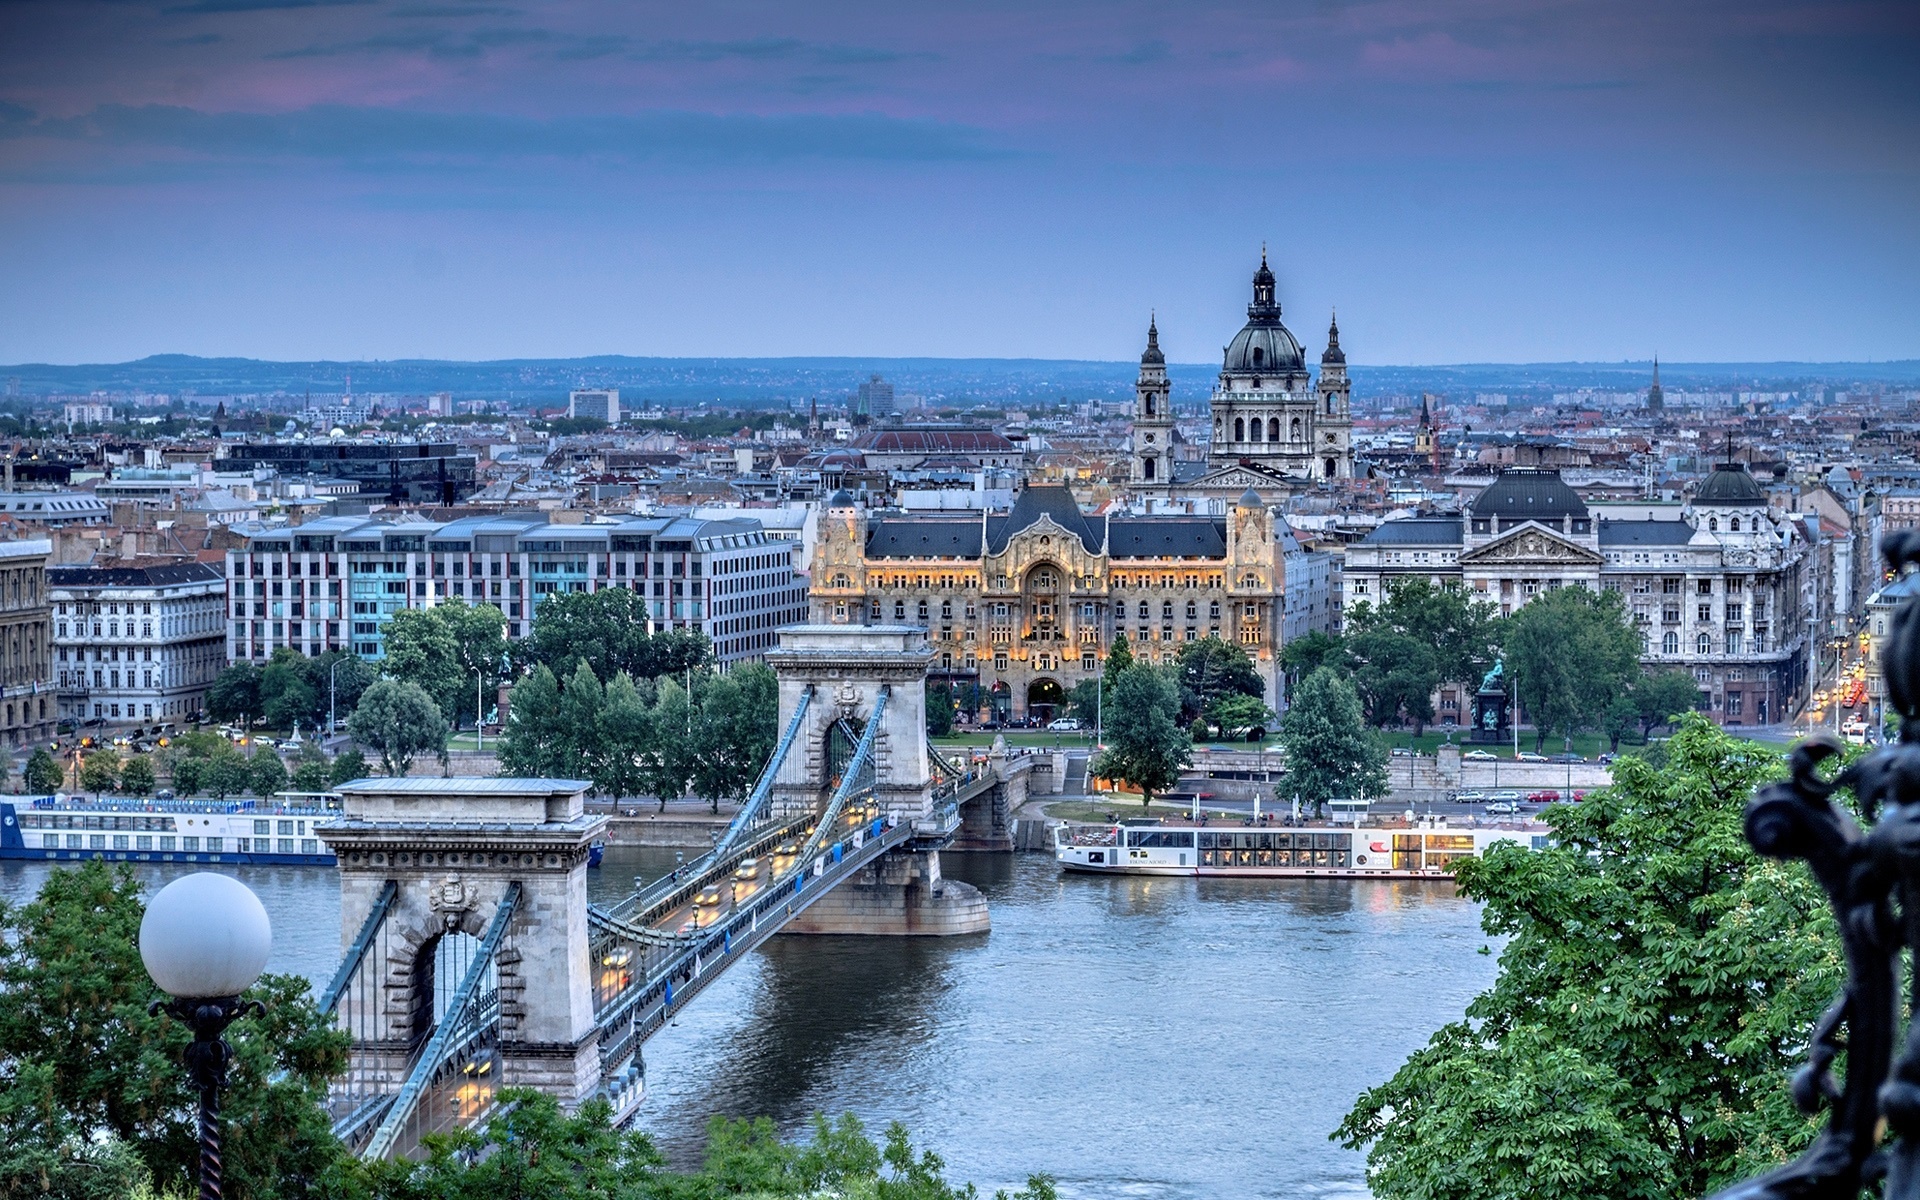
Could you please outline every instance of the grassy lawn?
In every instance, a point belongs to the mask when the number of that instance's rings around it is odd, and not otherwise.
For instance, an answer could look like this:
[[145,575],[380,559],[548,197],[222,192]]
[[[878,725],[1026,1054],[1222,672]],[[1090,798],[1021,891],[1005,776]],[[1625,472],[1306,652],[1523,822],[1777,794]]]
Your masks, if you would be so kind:
[[[1391,748],[1411,748],[1422,754],[1432,755],[1447,739],[1444,732],[1431,730],[1416,739],[1408,730],[1385,730],[1379,736]],[[1575,737],[1572,744],[1573,752],[1589,759],[1610,750],[1610,739],[1598,734],[1583,734]],[[1514,750],[1512,740],[1497,744],[1473,744],[1465,742],[1457,730],[1454,740],[1463,750],[1486,750],[1504,759],[1513,758]],[[1552,756],[1565,751],[1564,739],[1550,736],[1539,752]],[[1523,729],[1520,738],[1520,751],[1535,752],[1535,738]],[[1638,742],[1629,738],[1622,738],[1621,751],[1638,746]]]
[[[1086,731],[1075,733],[1054,733],[1041,730],[1005,731],[1003,735],[1008,745],[1051,749],[1055,747],[1084,747],[1091,744],[1092,734]],[[933,739],[936,746],[991,746],[997,733],[971,730]]]

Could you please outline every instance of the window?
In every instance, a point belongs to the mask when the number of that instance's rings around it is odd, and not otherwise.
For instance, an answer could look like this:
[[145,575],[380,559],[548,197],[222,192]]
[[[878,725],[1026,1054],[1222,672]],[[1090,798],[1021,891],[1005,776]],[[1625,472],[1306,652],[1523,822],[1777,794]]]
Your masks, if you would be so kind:
[[198,852],[200,840],[198,836],[183,836],[181,839],[181,849],[185,852]]
[[1726,654],[1735,655],[1742,653],[1742,633],[1737,630],[1730,630],[1725,634]]
[[1662,653],[1669,655],[1679,654],[1679,636],[1677,632],[1669,630],[1662,637]]
[[1246,437],[1244,418],[1236,417],[1234,423],[1234,441],[1244,441]]
[[206,838],[206,848],[208,852],[215,853],[221,853],[223,850],[223,838],[216,836],[210,836]]
[[1706,633],[1700,633],[1696,640],[1696,652],[1702,655],[1706,655],[1712,653],[1712,641],[1710,635]]
[[1697,586],[1697,591],[1699,595],[1706,596],[1711,596],[1713,589],[1711,579],[1699,579]]

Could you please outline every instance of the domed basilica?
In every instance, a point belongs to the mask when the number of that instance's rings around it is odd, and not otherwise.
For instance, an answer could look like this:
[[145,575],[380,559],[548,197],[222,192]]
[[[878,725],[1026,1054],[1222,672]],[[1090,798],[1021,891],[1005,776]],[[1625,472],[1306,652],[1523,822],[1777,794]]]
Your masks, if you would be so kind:
[[1352,478],[1353,466],[1349,385],[1336,322],[1331,324],[1317,382],[1308,372],[1301,343],[1282,321],[1274,277],[1264,253],[1255,275],[1246,323],[1224,349],[1222,368],[1210,399],[1211,441],[1205,466],[1176,462],[1173,451],[1176,440],[1163,352],[1159,348],[1157,323],[1151,323],[1137,383],[1133,431],[1131,486],[1140,492],[1238,495],[1250,486],[1263,494],[1290,492],[1312,483]]

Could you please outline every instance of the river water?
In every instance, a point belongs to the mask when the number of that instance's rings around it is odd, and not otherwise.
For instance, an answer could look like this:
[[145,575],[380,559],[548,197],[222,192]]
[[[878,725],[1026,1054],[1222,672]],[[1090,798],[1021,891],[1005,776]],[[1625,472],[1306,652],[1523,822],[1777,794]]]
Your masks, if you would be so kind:
[[[1383,1080],[1494,976],[1475,906],[1446,884],[1320,880],[1212,880],[1062,876],[1045,855],[945,855],[944,872],[979,886],[991,902],[993,932],[963,939],[779,938],[732,969],[646,1045],[649,1092],[638,1121],[677,1164],[697,1162],[708,1114],[767,1115],[798,1136],[814,1112],[856,1112],[875,1134],[896,1119],[947,1161],[950,1179],[976,1181],[986,1193],[1046,1170],[1070,1198],[1365,1197],[1362,1159],[1326,1139],[1361,1090]],[[338,894],[332,871],[313,868],[244,868],[235,872],[260,894],[275,922],[273,968],[325,981],[339,953]],[[613,847],[589,884],[596,899],[611,899],[638,874],[653,878],[673,865],[672,851]],[[0,863],[0,897],[28,899],[48,867]]]

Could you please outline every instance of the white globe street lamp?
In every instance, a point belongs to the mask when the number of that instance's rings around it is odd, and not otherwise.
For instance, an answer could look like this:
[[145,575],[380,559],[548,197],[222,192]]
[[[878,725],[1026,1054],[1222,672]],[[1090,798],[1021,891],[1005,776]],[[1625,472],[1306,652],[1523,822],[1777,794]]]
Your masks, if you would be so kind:
[[265,1010],[257,1001],[242,1001],[239,996],[254,984],[267,963],[271,948],[271,923],[257,895],[230,876],[205,872],[186,875],[165,886],[148,905],[138,936],[142,959],[152,979],[172,1000],[154,1002],[152,1012],[164,1011],[189,1026],[194,1036],[183,1057],[190,1077],[199,1091],[200,1200],[221,1200],[221,1137],[219,1125],[219,1095],[233,1051],[222,1035],[227,1027],[250,1009],[263,1017]]

